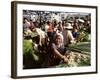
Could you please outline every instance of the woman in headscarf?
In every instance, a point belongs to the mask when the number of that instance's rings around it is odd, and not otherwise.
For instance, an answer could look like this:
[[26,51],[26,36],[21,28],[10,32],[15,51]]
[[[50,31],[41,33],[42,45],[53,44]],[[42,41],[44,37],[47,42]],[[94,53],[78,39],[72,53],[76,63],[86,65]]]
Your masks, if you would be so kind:
[[66,51],[65,47],[64,49],[63,40],[63,35],[60,33],[56,33],[58,34],[54,35],[54,43],[52,43],[51,50],[52,48],[51,53],[51,60],[50,64],[53,66],[54,65],[58,65],[62,59],[64,62],[67,62],[67,59],[64,55]]

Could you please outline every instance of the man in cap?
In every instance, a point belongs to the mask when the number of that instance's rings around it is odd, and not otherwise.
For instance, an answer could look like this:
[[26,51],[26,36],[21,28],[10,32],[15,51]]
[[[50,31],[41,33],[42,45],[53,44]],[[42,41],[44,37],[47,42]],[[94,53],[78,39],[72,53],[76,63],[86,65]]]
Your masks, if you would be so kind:
[[65,46],[67,46],[72,43],[75,43],[74,36],[73,38],[72,31],[73,28],[70,23],[66,23],[66,26],[64,27],[66,35],[65,33],[64,38],[64,42]]

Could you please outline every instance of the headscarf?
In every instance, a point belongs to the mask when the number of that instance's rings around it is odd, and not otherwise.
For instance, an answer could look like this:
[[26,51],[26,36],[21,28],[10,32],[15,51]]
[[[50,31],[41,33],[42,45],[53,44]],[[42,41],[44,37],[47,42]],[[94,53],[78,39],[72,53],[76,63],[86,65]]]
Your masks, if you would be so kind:
[[61,45],[63,45],[63,39],[64,39],[62,34],[60,33],[56,33],[54,36],[54,40],[56,40],[56,37],[59,36],[61,37]]

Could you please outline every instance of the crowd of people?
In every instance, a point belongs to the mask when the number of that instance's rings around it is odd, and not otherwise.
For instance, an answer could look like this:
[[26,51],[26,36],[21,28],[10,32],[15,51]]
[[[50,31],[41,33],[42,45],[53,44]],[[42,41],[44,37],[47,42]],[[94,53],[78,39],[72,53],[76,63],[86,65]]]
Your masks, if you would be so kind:
[[40,52],[48,54],[48,59],[46,63],[47,64],[50,66],[53,65],[51,66],[59,64],[61,60],[64,60],[62,61],[66,63],[68,62],[66,56],[65,56],[67,49],[68,45],[71,44],[77,43],[78,31],[81,29],[88,30],[89,33],[90,31],[90,21],[86,20],[86,21],[81,19],[73,20],[73,22],[69,22],[65,20],[61,21],[58,22],[56,19],[52,21],[43,21],[42,23],[36,22],[38,21],[33,22],[32,20],[27,20],[29,19],[25,18],[23,20],[23,38],[26,39],[31,39],[33,43],[33,44],[37,45],[37,48]]

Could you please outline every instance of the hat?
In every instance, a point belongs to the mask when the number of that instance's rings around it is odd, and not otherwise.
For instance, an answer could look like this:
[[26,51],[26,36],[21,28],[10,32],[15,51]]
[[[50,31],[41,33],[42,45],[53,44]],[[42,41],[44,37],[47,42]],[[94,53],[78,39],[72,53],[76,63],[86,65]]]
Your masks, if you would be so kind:
[[66,23],[65,27],[63,28],[68,29],[73,29],[73,28],[70,23]]
[[78,21],[84,23],[84,20],[82,19],[77,19]]

